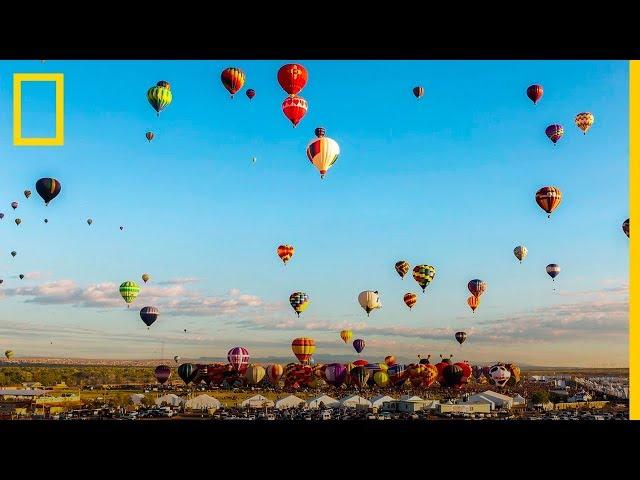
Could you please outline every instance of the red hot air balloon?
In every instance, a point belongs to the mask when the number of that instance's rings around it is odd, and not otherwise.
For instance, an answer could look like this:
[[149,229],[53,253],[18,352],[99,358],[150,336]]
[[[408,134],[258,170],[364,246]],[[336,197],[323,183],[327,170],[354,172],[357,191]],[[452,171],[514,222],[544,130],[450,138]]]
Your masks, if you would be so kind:
[[256,93],[254,89],[249,89],[245,92],[250,101],[251,100],[254,98]]
[[360,359],[353,362],[351,363],[355,366],[365,366],[369,363],[367,360],[363,359]]
[[165,365],[160,365],[156,367],[154,371],[154,375],[156,379],[161,385],[167,382],[169,379],[171,375],[171,370],[169,366]]
[[148,141],[150,142],[152,141],[154,137],[154,133],[150,131],[147,131],[145,135]]
[[533,84],[527,88],[527,92],[526,92],[528,97],[534,104],[535,105],[542,98],[543,94],[543,88],[541,85],[537,84]]
[[242,372],[245,370],[249,363],[250,357],[249,353],[247,349],[243,347],[235,347],[230,349],[227,356],[229,362],[234,370]]
[[296,95],[303,89],[307,82],[308,78],[307,70],[301,64],[286,64],[281,67],[278,72],[277,77],[279,83],[288,95]]
[[308,103],[304,98],[295,96],[290,96],[285,99],[282,104],[282,108],[284,115],[292,122],[294,129],[305,115],[308,109]]

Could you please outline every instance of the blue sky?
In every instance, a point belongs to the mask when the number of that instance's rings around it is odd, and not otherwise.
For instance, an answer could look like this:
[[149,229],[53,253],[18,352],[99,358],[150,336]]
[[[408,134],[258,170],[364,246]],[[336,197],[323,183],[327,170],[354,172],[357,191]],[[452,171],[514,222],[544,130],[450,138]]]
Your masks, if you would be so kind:
[[[155,356],[160,344],[184,357],[221,356],[235,344],[246,345],[255,356],[290,356],[290,339],[305,334],[318,340],[317,358],[353,352],[338,339],[338,329],[350,325],[369,345],[363,354],[375,359],[389,353],[412,360],[416,354],[460,352],[452,333],[461,329],[470,332],[462,352],[472,361],[503,360],[539,364],[627,366],[627,328],[628,240],[619,227],[628,214],[628,67],[626,62],[301,61],[309,71],[309,82],[301,94],[309,103],[309,113],[294,130],[279,108],[286,95],[275,78],[282,61],[48,61],[0,62],[0,211],[7,215],[0,223],[0,343],[23,355],[138,358]],[[65,145],[61,147],[16,147],[12,145],[12,74],[22,72],[59,72],[65,75]],[[53,84],[23,86],[23,134],[48,136],[53,131]],[[304,153],[316,126],[324,126],[341,147],[341,156],[322,181]],[[411,312],[402,301],[403,293],[420,289],[410,276],[401,281],[392,266],[399,259],[436,266],[436,278]],[[160,79],[170,81],[174,102],[157,118],[146,99],[146,90]],[[533,200],[537,188],[556,185],[564,192],[563,202],[549,221]],[[232,101],[220,81],[220,71],[231,64],[247,72],[246,86]],[[116,288],[124,279],[139,281],[144,271],[153,277],[128,312]],[[60,179],[64,190],[46,209],[35,191],[35,180],[46,175]],[[489,286],[475,315],[466,305],[468,280],[483,278]],[[380,290],[383,307],[368,318],[356,301],[359,291]],[[312,303],[298,321],[288,302],[290,292],[307,291]],[[576,112],[593,111],[597,122],[585,137],[572,122]],[[163,312],[149,332],[140,321],[137,311],[149,303]],[[554,148],[543,132],[548,123],[564,124],[565,135]],[[293,243],[297,253],[285,268],[274,253],[280,243]],[[544,97],[535,107],[524,94],[531,82],[544,85]],[[521,266],[511,252],[517,244],[527,245],[530,254]],[[559,263],[562,270],[554,285],[544,271],[548,263]],[[417,102],[410,90],[423,84],[426,95]],[[258,92],[251,103],[244,94],[247,87]],[[157,136],[150,145],[143,135],[150,129]],[[28,187],[35,194],[27,201],[21,192]],[[16,213],[9,205],[14,199],[21,203]]]

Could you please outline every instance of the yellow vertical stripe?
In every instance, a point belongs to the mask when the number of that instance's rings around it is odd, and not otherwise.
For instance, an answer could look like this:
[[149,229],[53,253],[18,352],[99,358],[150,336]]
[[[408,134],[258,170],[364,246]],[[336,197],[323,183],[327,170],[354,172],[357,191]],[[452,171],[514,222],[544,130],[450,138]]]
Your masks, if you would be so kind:
[[[629,301],[630,305],[629,318],[629,347],[630,389],[629,393],[630,403],[630,420],[640,420],[640,329],[637,323],[640,317],[640,265],[640,235],[630,235],[630,251],[629,255],[630,275]],[[640,221],[640,189],[638,185],[640,178],[640,61],[633,59],[630,63],[629,94],[629,104],[630,126],[629,132],[630,162],[629,173],[630,215],[631,221]]]

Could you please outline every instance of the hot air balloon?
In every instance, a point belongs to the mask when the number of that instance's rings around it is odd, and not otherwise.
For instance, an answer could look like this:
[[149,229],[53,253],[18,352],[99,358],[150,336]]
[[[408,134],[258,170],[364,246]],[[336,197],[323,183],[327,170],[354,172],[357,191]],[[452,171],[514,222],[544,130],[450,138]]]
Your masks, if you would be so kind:
[[0,279],[0,285],[3,284],[4,280],[2,279]]
[[593,114],[589,112],[582,112],[577,114],[575,118],[575,122],[576,126],[582,130],[585,135],[589,129],[595,122],[595,118]]
[[94,221],[90,218],[88,219],[87,220],[87,224],[90,226],[93,222]]
[[469,298],[468,296],[467,302],[469,306],[472,310],[474,313],[480,302],[480,298],[472,295]]
[[14,220],[16,224],[17,225],[19,226],[22,223],[20,218],[17,218]]
[[405,303],[410,309],[414,306],[417,301],[417,295],[413,293],[406,293],[403,298]]
[[161,385],[167,382],[167,381],[171,376],[171,370],[169,366],[165,365],[160,365],[156,367],[154,371],[154,375],[156,379]]
[[294,253],[295,249],[292,245],[285,244],[283,245],[278,246],[277,250],[277,254],[282,261],[286,266],[286,264],[292,257]]
[[44,223],[48,223],[48,219],[45,218],[44,221]]
[[146,273],[144,273],[141,278],[145,282],[143,283],[147,283],[150,278],[150,275]]
[[28,199],[31,195],[31,191],[29,190],[25,190],[24,193],[25,197]]
[[238,92],[243,86],[245,82],[246,76],[244,72],[240,69],[235,67],[229,67],[222,71],[221,75],[221,79],[223,86],[229,91],[232,99],[234,94]]
[[327,383],[335,387],[338,387],[344,383],[348,374],[347,369],[345,366],[339,363],[334,363],[327,365],[324,371],[324,376]]
[[287,94],[292,95],[296,95],[303,89],[307,82],[308,74],[305,68],[299,64],[286,64],[280,68],[277,74],[277,78],[280,85]]
[[11,359],[14,355],[14,352],[11,350],[6,350],[5,352],[5,356],[7,359]]
[[140,289],[136,283],[132,281],[125,281],[119,286],[119,291],[122,297],[127,304],[128,308],[130,305],[135,299],[139,293]]
[[250,357],[249,353],[247,349],[243,347],[235,347],[230,349],[227,355],[228,362],[229,362],[235,371],[240,372],[244,371],[249,363]]
[[340,336],[342,340],[346,343],[352,338],[353,334],[352,330],[343,330],[340,332]]
[[150,131],[147,131],[145,135],[147,140],[150,142],[152,141],[154,137],[154,133]]
[[297,313],[298,317],[300,316],[300,313],[304,312],[307,308],[310,302],[309,297],[306,293],[302,292],[295,292],[290,295],[290,303],[296,313]]
[[379,387],[383,388],[389,385],[390,381],[390,377],[388,373],[385,371],[378,371],[373,374],[373,379],[376,385]]
[[16,251],[12,251],[11,254],[12,257],[14,257],[18,254],[17,253]]
[[172,101],[172,94],[169,83],[164,81],[159,81],[156,85],[150,88],[147,92],[147,99],[152,107],[156,112],[159,117],[160,112],[166,108]]
[[496,385],[500,387],[504,387],[509,380],[511,374],[507,368],[502,364],[497,364],[490,367],[489,372],[489,378],[492,384]]
[[516,247],[515,247],[513,252],[517,259],[522,263],[522,260],[526,257],[528,253],[528,249],[524,246],[520,245]]
[[390,367],[396,364],[396,360],[395,356],[391,355],[385,357],[384,361],[387,366]]
[[158,317],[160,312],[156,307],[152,306],[144,306],[140,311],[140,316],[142,320],[147,326],[148,328],[156,321]]
[[455,364],[448,364],[443,368],[441,378],[443,387],[459,387],[461,384],[464,377],[464,371],[459,365]]
[[291,122],[295,128],[305,115],[308,109],[308,103],[303,97],[292,96],[285,99],[282,104],[282,110],[284,114]]
[[423,369],[421,377],[422,377],[422,385],[426,387],[430,387],[432,385],[438,380],[439,374],[438,370],[436,366],[428,363],[422,365]]
[[622,229],[625,234],[629,237],[629,231],[630,233],[629,226],[629,219],[627,219],[623,222],[622,227]]
[[291,346],[293,352],[300,362],[300,363],[305,364],[309,363],[312,356],[316,349],[314,340],[310,338],[305,337],[301,337],[293,340]]
[[318,170],[322,178],[337,160],[340,153],[340,149],[338,143],[334,140],[326,136],[324,128],[319,127],[315,129],[316,138],[310,141],[307,147],[306,152],[307,156],[310,161]]
[[15,201],[11,203],[11,206],[14,210],[18,208],[19,205],[18,202]]
[[379,296],[378,291],[362,291],[358,296],[358,301],[360,305],[366,312],[368,316],[372,310],[377,309],[382,307]]
[[467,333],[462,331],[460,331],[455,333],[455,338],[458,342],[460,344],[464,343],[467,337]]
[[432,282],[434,278],[436,273],[435,268],[429,265],[416,265],[413,270],[413,277],[420,286],[424,292],[427,286]]
[[174,357],[174,361],[177,363],[178,363],[181,357],[179,355],[175,355]]
[[483,368],[480,366],[473,366],[472,369],[472,374],[475,379],[478,380],[483,376]]
[[468,289],[474,297],[479,297],[485,292],[486,288],[486,283],[483,281],[478,279],[474,279],[468,282]]
[[546,266],[546,271],[551,278],[555,281],[555,277],[559,274],[561,269],[560,269],[559,265],[555,264],[550,264]]
[[194,379],[197,372],[196,367],[192,364],[186,363],[180,365],[177,370],[178,374],[183,381],[187,384],[191,382]]
[[20,274],[19,277],[21,280],[25,278],[25,275],[24,274]]
[[365,341],[362,339],[355,339],[352,344],[355,351],[359,354],[362,352],[365,347]]
[[364,359],[359,359],[353,362],[354,367],[355,366],[366,366],[369,362]]
[[121,226],[118,228],[122,231],[124,228],[125,227]]
[[4,213],[0,213],[0,220],[4,218],[5,214],[4,216]]
[[562,198],[562,193],[559,188],[550,186],[545,186],[540,189],[536,192],[535,199],[537,203],[544,211],[548,213],[548,218],[550,218],[550,214],[558,207],[561,202]]
[[417,86],[413,88],[413,93],[416,98],[419,99],[424,95],[425,91],[424,87],[421,86]]
[[245,374],[245,378],[248,384],[252,385],[256,385],[262,381],[266,373],[265,368],[259,365],[252,364],[247,367]]
[[396,262],[395,267],[396,272],[398,273],[401,278],[405,278],[404,277],[408,272],[410,267],[409,263],[403,260]]
[[546,127],[545,133],[549,139],[553,142],[554,146],[558,142],[563,135],[564,131],[562,126],[558,124],[553,124]]
[[349,373],[352,382],[359,388],[363,388],[367,383],[369,376],[369,371],[363,366],[355,366]]
[[507,383],[507,385],[512,386],[514,386],[518,384],[520,380],[521,374],[521,369],[515,364],[506,364],[505,367],[509,370],[510,374],[510,377]]
[[543,88],[542,86],[537,84],[533,84],[527,88],[527,92],[526,92],[528,97],[534,104],[535,105],[542,98],[543,94]]
[[251,100],[254,98],[256,93],[254,89],[249,89],[245,92],[250,101]]
[[266,372],[267,377],[269,381],[272,385],[277,386],[279,381],[283,374],[283,369],[282,365],[278,364],[272,364],[267,367]]

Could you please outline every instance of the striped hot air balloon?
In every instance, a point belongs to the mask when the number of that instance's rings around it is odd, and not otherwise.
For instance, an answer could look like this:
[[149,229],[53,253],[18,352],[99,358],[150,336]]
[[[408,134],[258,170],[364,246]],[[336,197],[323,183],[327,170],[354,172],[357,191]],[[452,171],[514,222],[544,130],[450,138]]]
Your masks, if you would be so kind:
[[325,135],[325,128],[317,128],[315,132],[317,137],[308,144],[306,151],[307,156],[310,161],[317,169],[320,173],[321,178],[323,178],[327,172],[337,160],[340,153],[340,149],[338,143],[334,140],[326,136]]
[[485,282],[479,279],[474,279],[468,282],[468,289],[474,297],[480,297],[486,290],[487,286]]
[[286,244],[284,244],[277,247],[277,254],[282,261],[286,265],[288,261],[292,258],[293,255],[295,250],[294,246]]
[[410,310],[416,303],[418,298],[416,294],[412,293],[406,293],[403,298],[405,303],[409,308]]
[[559,206],[562,200],[562,193],[559,188],[551,186],[546,186],[541,188],[536,192],[535,199],[540,208],[544,210],[548,214],[548,218],[550,218],[551,213]]
[[267,367],[266,372],[267,377],[269,381],[272,385],[277,386],[281,377],[282,377],[284,370],[281,364],[272,364]]
[[416,98],[419,99],[424,95],[425,91],[424,87],[421,86],[417,86],[413,88],[413,93]]
[[223,86],[229,91],[232,99],[234,94],[238,92],[243,86],[245,82],[246,76],[244,72],[240,69],[236,67],[229,67],[222,71],[221,75],[221,79]]
[[290,303],[292,307],[299,317],[301,313],[307,309],[310,302],[309,297],[306,293],[302,292],[295,292],[290,295]]
[[353,337],[353,333],[352,330],[347,329],[340,331],[340,336],[342,340],[346,343],[350,342],[348,341]]
[[238,347],[233,348],[228,351],[227,358],[229,363],[235,371],[242,373],[246,368],[249,363],[250,357],[248,350],[244,347]]
[[555,264],[551,264],[547,265],[546,270],[547,274],[555,281],[555,277],[558,276],[561,270],[559,265]]
[[409,263],[403,260],[396,262],[395,267],[396,272],[398,273],[401,278],[405,278],[404,277],[408,272],[410,267]]
[[414,280],[418,283],[424,292],[426,288],[433,280],[435,276],[436,271],[434,267],[429,265],[416,265],[413,270],[413,276]]
[[158,116],[162,110],[164,110],[167,106],[171,104],[172,100],[172,94],[169,83],[164,81],[159,81],[155,86],[150,88],[147,92],[147,98],[152,108],[156,111]]
[[300,363],[304,364],[308,364],[316,348],[314,339],[309,338],[305,337],[301,337],[293,340],[291,346],[293,352],[300,362]]
[[185,383],[185,384],[189,384],[195,377],[196,373],[196,367],[192,364],[186,363],[180,365],[177,370],[180,377]]
[[363,388],[366,386],[369,375],[369,371],[363,366],[355,366],[349,373],[352,382],[359,388]]
[[120,285],[119,290],[120,294],[126,303],[129,308],[130,305],[135,299],[138,295],[140,290],[139,286],[133,281],[125,281]]
[[154,137],[154,133],[150,131],[147,131],[145,135],[148,142],[150,142],[152,141]]
[[353,341],[353,347],[358,354],[360,354],[363,350],[365,347],[365,341],[362,339],[357,339]]
[[480,302],[480,298],[473,295],[472,294],[469,298],[468,296],[467,302],[469,306],[472,310],[474,313]]
[[171,368],[166,365],[158,365],[154,371],[154,375],[157,381],[162,385],[168,381],[171,376]]
[[595,118],[593,114],[589,112],[582,112],[577,114],[575,118],[575,122],[576,126],[582,130],[585,135],[594,123],[595,122]]
[[558,124],[553,124],[546,127],[545,133],[550,140],[551,140],[554,145],[561,139],[564,134],[564,130],[562,126]]
[[140,316],[142,320],[147,326],[148,328],[156,321],[160,313],[157,307],[151,306],[144,306],[140,311]]
[[524,246],[520,245],[514,248],[514,254],[521,264],[523,260],[527,255],[528,253],[528,249]]

